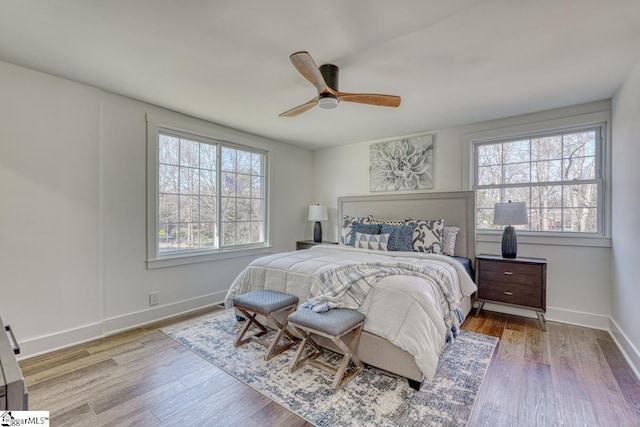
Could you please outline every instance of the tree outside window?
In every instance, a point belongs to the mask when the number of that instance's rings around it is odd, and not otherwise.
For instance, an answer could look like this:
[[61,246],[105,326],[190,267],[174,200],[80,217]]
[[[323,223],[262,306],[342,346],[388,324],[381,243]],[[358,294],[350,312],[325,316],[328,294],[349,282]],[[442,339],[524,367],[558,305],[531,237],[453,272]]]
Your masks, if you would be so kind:
[[477,229],[482,230],[501,229],[493,224],[494,203],[510,201],[527,202],[529,224],[515,227],[519,229],[540,232],[583,233],[602,233],[601,201],[602,197],[601,158],[603,126],[504,140],[474,143],[476,204],[477,210]]
[[158,132],[158,249],[160,253],[191,250],[216,249],[265,243],[265,172],[266,154],[246,148],[179,134],[168,131]]

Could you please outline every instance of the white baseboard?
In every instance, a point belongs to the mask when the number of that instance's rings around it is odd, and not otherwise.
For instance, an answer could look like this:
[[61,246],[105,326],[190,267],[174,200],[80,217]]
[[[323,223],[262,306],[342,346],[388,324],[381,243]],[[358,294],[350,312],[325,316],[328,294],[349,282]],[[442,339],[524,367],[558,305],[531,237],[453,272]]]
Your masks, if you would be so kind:
[[612,319],[610,319],[610,332],[623,355],[638,379],[640,379],[640,352],[628,338],[626,334],[622,331],[617,323]]
[[46,353],[76,344],[88,341],[103,336],[103,330],[102,323],[91,324],[72,329],[19,342],[20,348],[20,355],[16,357],[19,360]]
[[226,295],[226,291],[224,291],[174,303],[155,307],[149,309],[120,316],[104,319],[102,323],[104,327],[104,334],[109,335],[149,323],[177,315],[223,302]]
[[548,307],[547,310],[546,318],[550,321],[588,327],[590,328],[609,331],[609,324],[610,318],[609,316],[556,308]]
[[150,308],[146,310],[105,319],[100,322],[79,327],[70,330],[26,340],[19,343],[21,351],[18,361],[24,359],[57,350],[74,345],[100,338],[167,318],[221,303],[226,295],[226,291],[211,294],[170,304]]
[[[548,307],[545,316],[546,320],[603,330],[609,330],[610,321],[610,317],[606,316],[563,309]],[[485,303],[483,308],[493,311],[533,318],[537,318],[536,313],[531,310],[522,309],[514,307]]]

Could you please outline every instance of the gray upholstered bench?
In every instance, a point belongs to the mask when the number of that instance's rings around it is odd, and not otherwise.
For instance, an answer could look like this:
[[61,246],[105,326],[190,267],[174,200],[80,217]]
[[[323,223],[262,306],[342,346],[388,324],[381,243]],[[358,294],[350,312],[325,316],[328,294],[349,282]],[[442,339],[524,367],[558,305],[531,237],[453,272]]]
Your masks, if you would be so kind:
[[[336,391],[363,369],[363,364],[353,352],[353,348],[357,344],[363,325],[365,316],[356,310],[346,309],[331,309],[323,313],[317,313],[307,308],[302,308],[289,315],[289,324],[301,334],[303,339],[290,365],[290,371],[294,372],[305,364],[309,364],[335,375],[331,388]],[[317,359],[323,352],[322,347],[313,340],[312,335],[317,335],[331,339],[343,353],[343,358],[337,368]],[[312,353],[302,358],[302,356],[307,344],[313,348]],[[353,333],[348,344],[341,339],[351,332]],[[356,367],[347,372],[350,359],[354,362]]]
[[[247,318],[247,323],[241,331],[234,342],[234,346],[237,347],[242,345],[249,341],[253,341],[268,347],[265,356],[265,360],[269,360],[273,357],[281,353],[296,344],[299,340],[287,330],[288,315],[296,309],[298,301],[297,297],[293,295],[281,292],[269,290],[259,290],[240,295],[233,298],[233,305],[238,310]],[[269,331],[255,316],[261,315],[267,318],[276,326],[277,330],[275,337],[269,342],[261,337]],[[253,323],[260,331],[251,336],[244,338],[245,335]],[[289,338],[289,342],[279,346],[278,344],[283,334]],[[284,321],[279,321],[275,315],[285,310]]]

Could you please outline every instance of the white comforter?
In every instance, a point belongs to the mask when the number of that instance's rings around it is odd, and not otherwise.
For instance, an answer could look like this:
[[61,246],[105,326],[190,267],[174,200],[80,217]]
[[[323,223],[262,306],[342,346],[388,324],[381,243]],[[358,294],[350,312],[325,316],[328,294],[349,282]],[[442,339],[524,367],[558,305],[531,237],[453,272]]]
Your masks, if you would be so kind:
[[[229,290],[225,299],[225,305],[231,308],[233,297],[244,293],[263,288],[294,294],[303,302],[314,295],[310,294],[312,284],[318,275],[337,266],[360,263],[383,262],[403,262],[428,264],[433,268],[441,269],[444,277],[451,281],[453,292],[458,300],[475,292],[477,288],[462,265],[451,257],[415,252],[386,252],[365,250],[343,245],[319,245],[310,249],[276,254],[260,258],[251,263],[236,279]],[[447,331],[443,317],[447,306],[438,289],[438,285],[417,276],[386,276],[377,282],[367,296],[358,310],[366,316],[364,330],[384,338],[413,355],[417,365],[428,379],[433,378],[439,356],[444,348]]]

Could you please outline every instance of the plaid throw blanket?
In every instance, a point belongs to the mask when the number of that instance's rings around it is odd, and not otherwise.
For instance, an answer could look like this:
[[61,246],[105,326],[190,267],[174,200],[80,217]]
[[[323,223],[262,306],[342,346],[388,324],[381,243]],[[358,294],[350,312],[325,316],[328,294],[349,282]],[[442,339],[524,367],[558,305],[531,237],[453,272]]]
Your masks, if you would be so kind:
[[452,284],[450,279],[442,270],[428,266],[398,262],[396,263],[367,263],[342,266],[326,271],[315,280],[311,288],[311,293],[314,297],[304,302],[300,307],[312,309],[316,312],[325,312],[332,308],[343,308],[358,309],[375,283],[384,277],[392,275],[407,275],[424,278],[430,283],[434,283],[441,297],[445,299],[448,307],[444,315],[444,320],[447,327],[447,342],[452,341],[457,336],[460,324],[464,321],[464,315],[452,291]]

